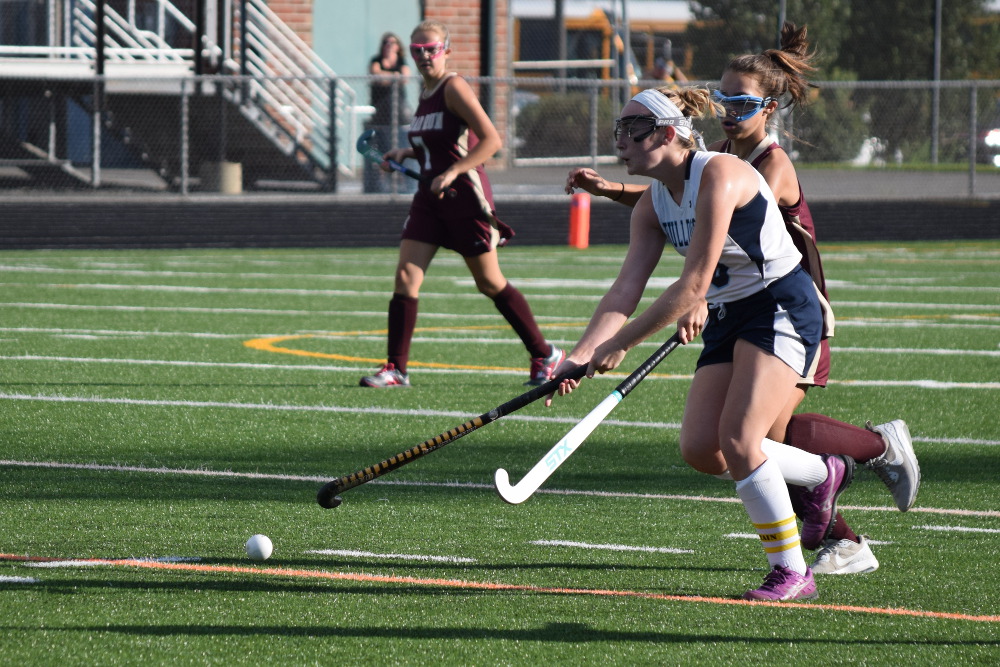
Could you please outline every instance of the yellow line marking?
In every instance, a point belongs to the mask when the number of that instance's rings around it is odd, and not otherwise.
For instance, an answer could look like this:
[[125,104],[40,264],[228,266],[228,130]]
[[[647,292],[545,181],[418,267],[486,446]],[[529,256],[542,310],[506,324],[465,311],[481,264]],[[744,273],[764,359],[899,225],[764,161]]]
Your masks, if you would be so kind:
[[[326,352],[306,350],[284,345],[299,340],[321,338],[347,338],[368,335],[388,335],[386,328],[380,330],[329,332],[318,334],[293,334],[253,339],[243,342],[244,346],[266,352],[315,358],[372,364],[381,364],[385,362],[385,358],[370,358]],[[410,361],[407,367],[446,369],[504,371],[518,371],[524,369],[509,367]],[[466,325],[459,327],[437,327],[415,328],[414,333],[420,333],[465,330],[501,330],[509,328],[505,325]],[[583,327],[586,323],[561,323],[557,325],[547,325],[560,327],[577,326]]]

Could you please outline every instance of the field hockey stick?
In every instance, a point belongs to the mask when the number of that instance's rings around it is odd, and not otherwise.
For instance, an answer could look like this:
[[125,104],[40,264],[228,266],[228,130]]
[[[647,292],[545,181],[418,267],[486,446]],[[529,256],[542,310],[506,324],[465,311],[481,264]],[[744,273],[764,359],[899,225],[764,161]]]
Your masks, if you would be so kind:
[[[428,178],[396,161],[384,159],[382,154],[371,144],[371,140],[374,136],[376,132],[373,128],[363,132],[359,137],[356,143],[356,150],[368,160],[379,165],[386,163],[394,170],[416,180],[429,185],[432,179]],[[449,187],[446,191],[447,196],[451,198],[457,196],[457,191],[453,188]]]
[[675,333],[638,368],[616,387],[617,388],[574,427],[515,485],[511,486],[507,471],[501,468],[495,471],[495,488],[503,500],[511,504],[520,504],[532,496],[554,472],[586,439],[617,405],[671,352],[680,344],[679,334]]
[[454,428],[379,463],[334,480],[324,485],[317,494],[317,503],[327,509],[334,508],[340,505],[342,501],[338,494],[344,491],[364,484],[432,452],[480,428],[520,409],[535,401],[556,391],[560,383],[569,379],[581,379],[588,368],[584,365],[575,368],[534,388],[487,412]]

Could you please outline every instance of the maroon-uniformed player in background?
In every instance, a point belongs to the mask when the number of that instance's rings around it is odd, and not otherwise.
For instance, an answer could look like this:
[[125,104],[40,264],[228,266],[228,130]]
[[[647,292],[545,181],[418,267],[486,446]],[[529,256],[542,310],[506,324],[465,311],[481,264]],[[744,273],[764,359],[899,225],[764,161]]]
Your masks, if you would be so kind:
[[[497,251],[515,232],[496,217],[491,188],[483,164],[501,148],[501,137],[464,78],[446,69],[451,50],[447,26],[432,20],[420,23],[411,34],[410,51],[423,82],[419,102],[408,135],[411,146],[386,152],[384,159],[399,162],[412,157],[419,162],[422,175],[426,177],[415,194],[403,229],[393,295],[388,312],[388,357],[385,366],[375,374],[361,378],[362,387],[409,387],[407,363],[418,310],[418,294],[427,269],[440,246],[461,254],[481,293],[489,297],[523,342],[531,358],[528,384],[540,385],[549,379],[554,368],[566,357],[563,351],[545,340],[523,295],[505,279],[499,265]],[[455,197],[443,196],[450,187],[455,190]]]

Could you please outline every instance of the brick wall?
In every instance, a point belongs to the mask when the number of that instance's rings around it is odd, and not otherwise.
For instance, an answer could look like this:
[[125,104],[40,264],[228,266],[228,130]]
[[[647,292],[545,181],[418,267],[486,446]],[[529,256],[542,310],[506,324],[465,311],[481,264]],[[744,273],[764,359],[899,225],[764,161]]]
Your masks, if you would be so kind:
[[[481,9],[483,3],[466,0],[425,0],[425,18],[442,22],[449,28],[453,50],[449,63],[450,69],[469,77],[483,76],[480,52]],[[270,0],[267,6],[309,45],[313,44],[313,0]],[[494,0],[494,75],[500,77],[509,76],[508,47],[509,37],[508,0]],[[493,91],[492,108],[487,109],[501,136],[506,138],[507,110],[507,86]],[[498,168],[504,165],[502,152],[489,163],[491,167]],[[474,87],[482,98],[481,90]]]
[[[449,61],[449,68],[469,77],[484,76],[480,55],[481,10],[483,3],[470,2],[466,0],[425,0],[425,19],[443,22],[449,29],[453,51]],[[508,46],[509,39],[508,0],[495,0],[494,33],[494,77],[509,77]],[[507,110],[508,101],[506,96],[507,86],[493,92],[492,109],[487,109],[502,138],[506,136]],[[503,151],[490,163],[489,167],[501,167],[503,163]]]
[[313,42],[313,0],[269,0],[268,7],[305,42],[311,46]]

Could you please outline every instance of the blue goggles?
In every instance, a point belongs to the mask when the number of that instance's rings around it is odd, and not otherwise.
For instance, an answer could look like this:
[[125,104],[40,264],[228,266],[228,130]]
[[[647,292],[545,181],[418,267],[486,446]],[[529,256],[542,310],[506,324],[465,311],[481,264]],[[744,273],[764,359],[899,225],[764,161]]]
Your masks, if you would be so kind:
[[772,97],[763,98],[750,95],[724,96],[718,89],[712,92],[714,100],[722,105],[724,111],[717,112],[717,117],[722,118],[727,116],[732,117],[735,122],[742,122],[754,116],[765,106],[776,99]]

